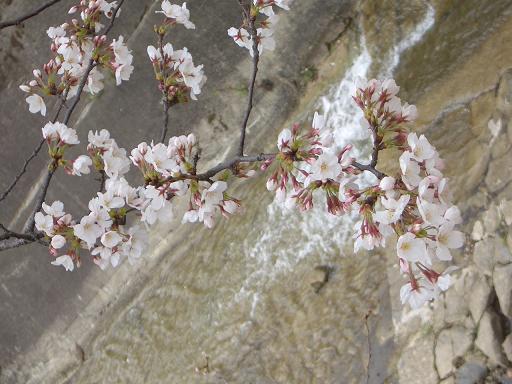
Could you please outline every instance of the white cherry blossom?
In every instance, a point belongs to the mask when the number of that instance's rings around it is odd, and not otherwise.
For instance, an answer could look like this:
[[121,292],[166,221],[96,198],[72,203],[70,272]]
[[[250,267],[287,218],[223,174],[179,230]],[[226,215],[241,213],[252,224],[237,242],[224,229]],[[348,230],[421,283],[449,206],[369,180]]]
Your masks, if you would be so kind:
[[417,238],[413,233],[407,232],[407,233],[399,237],[397,244],[397,253],[399,257],[410,262],[419,262],[428,265],[432,264],[431,263],[427,253],[425,241],[421,238]]
[[453,224],[448,223],[441,226],[437,235],[436,240],[436,255],[438,259],[444,261],[448,261],[452,259],[452,257],[450,253],[450,249],[456,249],[462,247],[464,243],[464,236],[462,232],[453,230]]
[[93,247],[96,242],[97,238],[103,234],[103,230],[96,222],[94,217],[86,216],[81,219],[80,223],[73,226],[74,233],[76,237],[84,241],[87,245],[89,249]]
[[412,309],[417,309],[423,306],[427,302],[434,298],[434,291],[431,285],[423,279],[417,279],[413,283],[409,282],[400,288],[400,297],[402,304],[408,303]]
[[177,23],[182,24],[188,29],[195,29],[195,25],[190,21],[190,13],[186,6],[186,1],[180,6],[175,4],[171,4],[171,2],[167,0],[162,1],[162,11],[155,11],[158,13],[162,13],[168,18],[175,19]]
[[29,111],[32,113],[41,113],[42,116],[46,116],[46,105],[43,98],[40,96],[36,94],[31,94],[33,95],[26,97],[26,101],[29,105]]
[[74,264],[72,258],[68,255],[64,255],[56,258],[55,260],[50,263],[55,266],[62,266],[64,267],[66,271],[73,271],[74,269]]
[[64,216],[65,213],[63,209],[64,209],[64,204],[60,201],[56,201],[49,205],[44,202],[42,203],[42,207],[45,212],[49,215],[54,217],[57,218]]
[[89,174],[90,172],[90,168],[92,164],[92,161],[89,156],[84,155],[80,155],[73,163],[73,175],[81,176],[83,174]]

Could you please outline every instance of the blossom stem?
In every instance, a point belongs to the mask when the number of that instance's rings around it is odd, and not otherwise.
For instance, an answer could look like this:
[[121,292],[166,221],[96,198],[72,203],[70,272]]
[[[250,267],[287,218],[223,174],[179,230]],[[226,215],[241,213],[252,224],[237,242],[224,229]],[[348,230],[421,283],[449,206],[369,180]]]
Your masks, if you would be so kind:
[[367,171],[373,173],[378,179],[382,179],[387,176],[383,173],[377,170],[372,164],[373,162],[367,165],[356,162],[352,162],[352,166],[362,171]]
[[0,23],[0,29],[6,28],[12,26],[19,25],[26,20],[38,15],[39,14],[48,8],[61,1],[62,0],[52,0],[42,5],[38,8],[24,15],[12,20],[1,22]]
[[165,99],[163,100],[164,110],[164,123],[162,129],[161,136],[159,142],[163,143],[167,135],[168,130],[169,114],[169,104],[167,100]]
[[249,28],[252,40],[252,44],[253,56],[252,61],[253,65],[252,74],[249,86],[248,102],[246,111],[241,129],[238,153],[239,156],[243,156],[245,141],[246,131],[249,119],[253,106],[253,101],[255,85],[258,70],[259,56],[257,34],[256,25],[255,27],[256,16],[252,16],[250,10],[249,11],[245,8],[240,0],[239,1],[244,11],[244,16],[249,24]]

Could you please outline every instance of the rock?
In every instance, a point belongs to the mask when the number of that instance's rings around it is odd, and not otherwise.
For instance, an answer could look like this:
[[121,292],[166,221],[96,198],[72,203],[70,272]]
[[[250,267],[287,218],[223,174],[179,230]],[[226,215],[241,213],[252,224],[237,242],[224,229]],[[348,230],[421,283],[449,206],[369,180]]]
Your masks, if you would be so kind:
[[475,269],[470,269],[465,276],[465,285],[471,294],[468,295],[468,304],[471,315],[475,323],[477,324],[489,303],[491,296],[492,289],[486,278]]
[[512,262],[512,255],[502,239],[498,237],[488,237],[480,241],[475,244],[473,255],[473,260],[477,267],[486,275],[491,276],[496,263],[503,264],[507,264]]
[[493,282],[500,306],[501,310],[507,317],[512,318],[512,264],[501,266],[496,266],[494,270],[493,278]]
[[473,260],[476,265],[480,271],[489,276],[491,276],[493,271],[494,263],[493,252],[494,254],[494,244],[492,238],[487,238],[476,243],[474,249],[473,256]]
[[512,114],[512,72],[509,68],[502,76],[499,83],[497,95],[497,109],[501,112],[505,114]]
[[510,141],[508,141],[506,136],[498,136],[494,142],[492,146],[491,152],[493,159],[496,159],[501,157],[507,153],[510,149]]
[[511,363],[512,361],[512,334],[509,334],[506,338],[502,344],[503,349],[507,358]]
[[497,192],[508,184],[512,179],[512,151],[509,151],[508,153],[501,157],[490,162],[487,174],[485,178],[485,182],[490,192]]
[[492,202],[489,208],[483,215],[483,223],[485,230],[486,234],[494,234],[498,228],[501,220],[499,208]]
[[449,377],[445,379],[440,381],[439,384],[455,384],[455,381],[453,377]]
[[494,111],[496,102],[495,96],[493,92],[486,92],[473,100],[470,105],[471,111],[471,130],[475,136],[479,136],[486,131],[488,122],[491,117],[491,111]]
[[455,384],[476,384],[481,382],[487,375],[488,370],[486,366],[475,362],[467,362],[456,372],[455,379]]
[[510,226],[512,223],[512,201],[506,200],[502,200],[500,203],[499,207],[501,212],[501,214],[506,224]]
[[509,120],[507,127],[507,133],[508,139],[511,143],[512,141],[512,120]]
[[477,220],[474,224],[473,229],[471,235],[472,240],[477,241],[479,241],[483,239],[484,235],[484,229],[483,225],[481,221]]
[[512,263],[512,255],[508,247],[503,239],[499,237],[498,237],[494,239],[494,259],[496,264],[507,264]]
[[510,252],[511,249],[512,251],[512,234],[510,232],[507,234],[506,241],[507,246]]
[[493,312],[487,310],[482,317],[479,324],[477,336],[475,344],[490,360],[493,364],[502,365],[506,365],[506,361],[501,346],[503,338],[501,325],[498,316]]
[[467,351],[470,348],[472,341],[471,331],[461,326],[455,326],[444,330],[438,335],[435,350],[435,362],[438,374],[442,378],[447,377],[454,369],[454,360],[458,357],[462,357]]
[[468,300],[465,293],[469,292],[464,276],[460,275],[454,282],[451,288],[446,291],[445,296],[445,302],[444,321],[449,324],[464,324],[469,314]]
[[398,366],[399,384],[438,384],[438,376],[434,369],[434,358],[433,354],[434,340],[432,333],[414,338],[402,351]]

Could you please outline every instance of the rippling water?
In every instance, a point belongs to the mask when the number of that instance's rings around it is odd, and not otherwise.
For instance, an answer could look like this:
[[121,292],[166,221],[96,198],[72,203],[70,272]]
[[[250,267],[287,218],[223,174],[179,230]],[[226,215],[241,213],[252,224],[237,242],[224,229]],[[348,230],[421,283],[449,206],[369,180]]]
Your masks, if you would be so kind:
[[[93,351],[72,381],[80,383],[120,382],[125,383],[355,383],[365,382],[368,356],[368,338],[362,317],[371,309],[375,315],[370,322],[370,348],[375,356],[370,367],[372,377],[386,376],[386,353],[392,346],[393,333],[390,319],[385,261],[377,255],[352,254],[350,236],[353,220],[349,217],[340,219],[327,214],[322,203],[306,214],[283,210],[264,189],[264,182],[239,191],[250,202],[244,215],[219,224],[213,231],[199,230],[198,241],[191,244],[182,258],[163,262],[160,270],[125,312],[94,342]],[[355,144],[354,156],[366,158],[368,133],[359,128],[360,114],[351,98],[355,76],[366,76],[373,61],[362,39],[360,53],[339,83],[320,98],[317,107],[327,116],[327,125],[335,130],[336,145],[341,147],[350,142]],[[406,39],[396,45],[384,61],[390,73],[398,63],[401,52],[417,42],[433,22],[433,10],[429,8],[424,19]],[[329,281],[318,291],[324,273],[318,267],[329,269]]]

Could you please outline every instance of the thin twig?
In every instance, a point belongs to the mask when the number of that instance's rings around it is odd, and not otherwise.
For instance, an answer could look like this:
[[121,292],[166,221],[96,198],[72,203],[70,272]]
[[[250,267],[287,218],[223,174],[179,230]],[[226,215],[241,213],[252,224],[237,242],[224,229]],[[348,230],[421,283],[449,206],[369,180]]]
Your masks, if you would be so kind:
[[242,156],[237,156],[227,161],[221,163],[207,171],[201,174],[198,174],[197,177],[198,180],[207,180],[211,178],[223,170],[228,169],[232,169],[236,164],[240,163],[257,162],[266,160],[274,158],[276,156],[273,154],[258,154],[260,155]]
[[21,24],[24,21],[37,15],[53,5],[61,1],[62,0],[51,0],[33,11],[18,18],[13,20],[2,22],[0,22],[0,29]]
[[168,130],[169,114],[169,104],[167,100],[165,99],[163,100],[164,110],[164,123],[162,129],[161,136],[159,142],[163,143],[167,135]]
[[249,119],[253,106],[253,101],[255,85],[257,75],[258,71],[259,55],[257,34],[256,25],[255,27],[256,16],[251,16],[249,11],[245,10],[241,1],[239,1],[244,11],[246,20],[249,24],[249,28],[252,40],[252,44],[253,58],[252,60],[253,66],[252,74],[249,86],[249,91],[247,108],[241,129],[240,135],[240,139],[238,151],[238,156],[243,156],[245,141],[246,131]]
[[373,173],[378,179],[382,179],[387,175],[379,171],[373,166],[371,164],[365,165],[367,164],[362,164],[357,162],[353,162],[351,165],[356,168],[362,171],[367,171]]
[[373,148],[371,157],[370,166],[374,168],[375,168],[378,162],[378,159],[380,147],[380,141],[377,130],[377,127],[371,127],[373,144]]
[[364,319],[367,341],[368,355],[368,359],[366,369],[366,375],[367,373],[366,380],[366,384],[369,384],[370,380],[370,365],[372,356],[371,349],[370,331],[368,321],[369,318],[372,314],[371,310],[365,314]]

